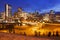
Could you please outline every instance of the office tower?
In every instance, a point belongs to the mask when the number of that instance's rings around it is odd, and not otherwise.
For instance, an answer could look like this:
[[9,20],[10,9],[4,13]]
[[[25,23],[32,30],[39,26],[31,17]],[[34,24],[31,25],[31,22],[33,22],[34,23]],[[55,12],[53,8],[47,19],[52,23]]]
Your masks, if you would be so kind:
[[50,21],[54,21],[55,17],[55,14],[53,10],[50,10],[50,12],[49,17]]
[[47,12],[43,17],[44,22],[45,21],[49,21],[49,14]]
[[5,10],[6,14],[5,12],[5,16],[9,18],[10,16],[11,18],[12,12],[11,8],[12,10],[11,5],[7,4],[4,6],[6,7]]

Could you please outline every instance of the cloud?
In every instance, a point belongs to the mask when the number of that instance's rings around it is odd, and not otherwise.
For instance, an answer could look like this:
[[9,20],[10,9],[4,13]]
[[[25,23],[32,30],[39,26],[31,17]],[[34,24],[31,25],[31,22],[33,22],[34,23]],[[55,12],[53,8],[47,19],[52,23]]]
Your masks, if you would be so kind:
[[49,10],[60,11],[60,3],[59,5],[55,5],[55,6],[48,9],[45,9],[40,12],[47,12],[51,11]]

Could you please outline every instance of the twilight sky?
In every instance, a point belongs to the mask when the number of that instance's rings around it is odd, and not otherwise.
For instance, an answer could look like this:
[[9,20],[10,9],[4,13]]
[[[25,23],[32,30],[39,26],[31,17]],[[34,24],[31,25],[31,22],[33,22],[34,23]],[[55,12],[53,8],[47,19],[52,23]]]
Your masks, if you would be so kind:
[[60,0],[0,0],[0,12],[5,11],[5,4],[8,4],[12,5],[12,12],[16,12],[18,7],[22,7],[23,9],[23,11],[30,12],[34,12],[36,10],[40,12],[47,12],[52,9],[52,10],[59,11],[60,11]]

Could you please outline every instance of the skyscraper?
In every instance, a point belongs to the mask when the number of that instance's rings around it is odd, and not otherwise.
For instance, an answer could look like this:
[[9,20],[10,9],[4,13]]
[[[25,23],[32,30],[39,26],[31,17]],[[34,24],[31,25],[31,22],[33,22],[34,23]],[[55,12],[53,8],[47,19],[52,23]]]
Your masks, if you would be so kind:
[[55,14],[53,10],[50,10],[50,12],[49,17],[50,21],[54,21],[55,17],[54,19],[55,15]]
[[5,10],[5,17],[9,17],[7,18],[11,17],[12,10],[10,9],[12,9],[11,6],[12,5],[6,4],[5,7],[6,7]]

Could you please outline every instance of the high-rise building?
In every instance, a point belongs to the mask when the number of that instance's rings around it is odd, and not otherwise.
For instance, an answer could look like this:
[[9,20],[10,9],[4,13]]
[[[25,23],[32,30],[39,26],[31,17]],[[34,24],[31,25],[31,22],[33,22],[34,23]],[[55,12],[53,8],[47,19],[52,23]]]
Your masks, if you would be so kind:
[[45,21],[49,21],[49,14],[47,12],[43,17],[44,22]]
[[60,14],[56,14],[56,19],[54,20],[60,22]]
[[50,10],[50,14],[55,14],[53,10]]
[[1,12],[1,17],[4,21],[5,19],[5,12]]
[[18,8],[17,15],[19,18],[21,13],[22,15],[22,8]]
[[53,10],[50,10],[50,12],[49,17],[50,21],[54,21],[55,19],[55,14]]
[[18,12],[22,12],[22,8],[18,8]]
[[5,14],[6,17],[11,17],[12,13],[12,12],[11,8],[12,9],[11,5],[7,4],[4,6],[6,7],[5,10],[6,13]]

